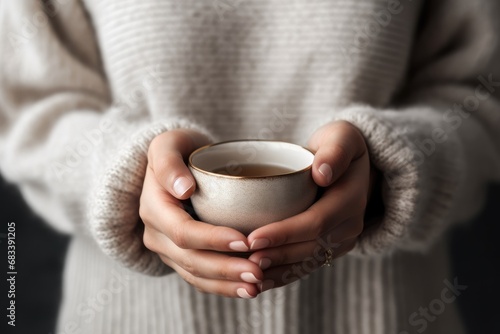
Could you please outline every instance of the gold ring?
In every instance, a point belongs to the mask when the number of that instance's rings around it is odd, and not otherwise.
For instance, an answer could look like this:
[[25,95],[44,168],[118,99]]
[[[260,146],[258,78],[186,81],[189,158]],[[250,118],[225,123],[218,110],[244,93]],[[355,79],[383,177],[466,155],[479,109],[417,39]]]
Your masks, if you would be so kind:
[[333,267],[333,253],[332,249],[327,249],[324,254],[325,254],[325,260],[323,264],[322,263],[321,267],[329,266],[327,267]]

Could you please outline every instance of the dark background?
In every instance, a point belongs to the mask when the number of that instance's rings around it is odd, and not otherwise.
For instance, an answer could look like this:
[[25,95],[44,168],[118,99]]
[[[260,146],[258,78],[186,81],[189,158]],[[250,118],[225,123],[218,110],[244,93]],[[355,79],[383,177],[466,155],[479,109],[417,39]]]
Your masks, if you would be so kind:
[[[37,333],[50,334],[55,333],[56,318],[61,297],[61,276],[64,257],[69,238],[56,232],[32,213],[13,186],[7,185],[0,177],[0,205],[1,209],[0,220],[3,227],[0,231],[0,242],[2,269],[0,291],[2,306],[0,333]],[[490,189],[489,199],[483,212],[470,224],[457,227],[453,230],[450,246],[452,249],[454,274],[460,278],[459,282],[469,286],[457,300],[469,333],[500,333],[499,317],[500,305],[500,254],[498,236],[500,232],[500,186],[495,186]],[[16,222],[16,267],[18,274],[16,280],[16,329],[6,325],[7,287],[6,283],[7,261],[6,243],[7,224],[10,220]]]

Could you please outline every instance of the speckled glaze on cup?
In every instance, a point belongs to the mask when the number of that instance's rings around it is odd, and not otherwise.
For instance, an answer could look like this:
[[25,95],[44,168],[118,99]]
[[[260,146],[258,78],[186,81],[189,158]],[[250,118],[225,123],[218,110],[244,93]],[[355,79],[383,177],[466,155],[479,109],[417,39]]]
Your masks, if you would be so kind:
[[[311,172],[314,153],[298,145],[276,141],[244,140],[238,141],[224,142],[205,146],[193,152],[189,158],[189,167],[197,183],[196,189],[191,198],[194,209],[200,220],[211,224],[228,226],[247,234],[264,225],[290,217],[307,209],[314,201],[317,191],[317,187],[312,178]],[[238,176],[226,175],[210,172],[219,168],[235,169],[241,164],[269,164],[290,168],[291,172],[283,174],[264,176]]]

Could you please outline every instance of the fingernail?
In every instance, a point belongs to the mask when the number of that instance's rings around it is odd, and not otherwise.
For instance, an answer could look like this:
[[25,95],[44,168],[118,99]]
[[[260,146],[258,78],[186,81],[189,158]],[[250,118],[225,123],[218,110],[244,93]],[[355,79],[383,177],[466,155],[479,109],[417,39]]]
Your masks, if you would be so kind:
[[318,168],[319,173],[323,175],[326,179],[327,182],[330,182],[332,178],[332,170],[330,166],[328,164],[324,163]]
[[173,185],[173,189],[175,193],[179,196],[183,195],[193,186],[193,182],[186,177],[180,177],[175,180],[175,181]]
[[247,299],[254,298],[254,296],[251,296],[247,291],[245,288],[238,288],[237,291],[238,296],[241,298]]
[[263,292],[270,289],[274,287],[274,282],[271,280],[267,280],[259,284],[258,285],[260,291]]
[[270,259],[266,258],[261,258],[263,259],[260,259],[259,263],[259,267],[263,270],[264,270],[270,267],[272,263]]
[[257,239],[253,241],[250,247],[251,250],[262,249],[267,247],[270,245],[270,241],[267,239]]
[[253,273],[249,272],[243,272],[240,276],[243,281],[250,283],[261,283],[261,281],[254,276]]
[[247,245],[242,241],[234,241],[229,243],[229,248],[235,251],[244,252],[248,251],[249,250]]

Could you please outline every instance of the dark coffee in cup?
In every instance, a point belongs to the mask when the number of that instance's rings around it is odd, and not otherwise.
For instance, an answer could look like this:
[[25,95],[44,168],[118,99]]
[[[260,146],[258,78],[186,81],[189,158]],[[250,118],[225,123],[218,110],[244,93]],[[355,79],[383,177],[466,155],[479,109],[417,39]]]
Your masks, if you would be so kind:
[[216,168],[212,170],[212,172],[225,175],[239,176],[250,177],[257,177],[278,175],[287,174],[293,172],[294,170],[290,168],[277,165],[265,164],[241,164],[239,165],[233,165],[225,167]]

